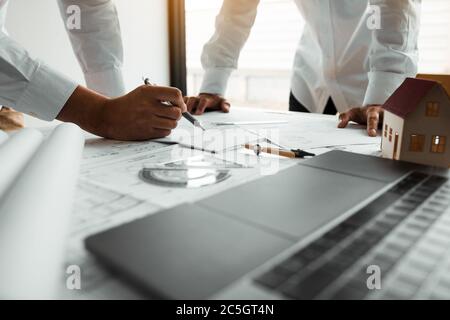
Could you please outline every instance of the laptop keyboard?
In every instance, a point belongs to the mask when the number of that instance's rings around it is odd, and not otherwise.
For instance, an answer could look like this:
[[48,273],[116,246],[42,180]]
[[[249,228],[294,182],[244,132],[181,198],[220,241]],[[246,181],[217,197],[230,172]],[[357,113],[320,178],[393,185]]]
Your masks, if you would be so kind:
[[[450,253],[445,253],[450,244],[450,213],[444,214],[450,203],[450,187],[447,183],[447,178],[419,173],[412,173],[382,195],[328,232],[255,279],[257,283],[286,297],[294,299],[326,299],[401,298],[408,299],[420,297],[450,298],[450,276],[446,276],[450,270],[450,258],[448,263],[437,263],[439,259],[450,257]],[[367,271],[369,266],[379,267],[382,286],[380,290],[370,290],[366,282],[370,275]],[[438,219],[443,222],[436,225]]]

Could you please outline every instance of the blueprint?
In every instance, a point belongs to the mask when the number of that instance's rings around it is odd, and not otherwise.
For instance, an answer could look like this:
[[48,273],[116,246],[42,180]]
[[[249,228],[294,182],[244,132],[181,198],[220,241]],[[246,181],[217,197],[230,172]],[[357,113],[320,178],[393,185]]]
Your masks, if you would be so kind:
[[[216,149],[216,154],[207,153],[207,155],[242,165],[242,168],[232,168],[230,178],[220,183],[204,187],[191,189],[170,188],[146,183],[139,176],[139,171],[146,166],[159,165],[170,161],[185,160],[205,153],[180,146],[160,143],[154,141],[133,143],[112,141],[86,134],[86,141],[71,227],[71,234],[67,250],[66,265],[80,265],[82,276],[81,290],[70,290],[65,287],[65,279],[61,279],[61,298],[95,299],[136,299],[143,298],[140,294],[113,274],[103,268],[90,253],[85,250],[83,240],[88,236],[98,232],[186,202],[193,202],[266,175],[274,174],[298,163],[302,159],[288,159],[266,154],[257,157],[253,152],[242,147],[242,143],[247,139],[252,139],[263,144],[269,144],[266,138],[280,144],[295,148],[300,148],[320,154],[337,149],[378,156],[380,139],[367,137],[364,130],[356,126],[346,130],[336,128],[337,121],[335,117],[252,110],[233,108],[230,114],[216,113],[209,113],[198,118],[207,126],[210,135],[217,135],[215,142],[211,145]],[[211,123],[226,121],[268,121],[285,120],[289,123],[270,126],[249,125],[217,130]],[[191,123],[181,122],[179,128],[187,131],[191,135],[195,135]],[[232,132],[229,140],[221,136],[227,131]]]

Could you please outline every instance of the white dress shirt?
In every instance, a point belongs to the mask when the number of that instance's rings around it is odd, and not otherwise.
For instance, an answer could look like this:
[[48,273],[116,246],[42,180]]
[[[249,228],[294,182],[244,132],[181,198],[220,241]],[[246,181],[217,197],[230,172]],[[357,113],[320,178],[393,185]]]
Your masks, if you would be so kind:
[[[295,56],[291,84],[291,89],[295,97],[310,111],[322,113],[329,98],[332,98],[339,112],[343,112],[352,107],[374,104],[383,104],[406,77],[413,77],[417,74],[418,52],[417,46],[421,0],[294,0],[305,21],[305,27]],[[204,48],[201,61],[206,72],[200,92],[224,95],[230,74],[237,66],[239,54],[248,37],[256,17],[259,0],[225,0],[216,21],[216,32]],[[372,5],[378,7],[380,15],[381,28],[377,29],[367,27],[377,25]]]
[[[31,57],[26,50],[7,35],[4,25],[8,0],[0,0],[0,105],[8,106],[44,120],[53,120],[58,114],[76,88],[78,84],[51,68],[43,62]],[[85,76],[86,83],[89,88],[110,97],[120,96],[125,93],[121,69],[123,62],[123,52],[120,29],[116,9],[112,0],[84,0],[75,2],[70,0],[58,0],[62,18],[65,25],[69,15],[66,11],[69,6],[75,4],[81,8],[81,29],[67,30],[75,53]]]

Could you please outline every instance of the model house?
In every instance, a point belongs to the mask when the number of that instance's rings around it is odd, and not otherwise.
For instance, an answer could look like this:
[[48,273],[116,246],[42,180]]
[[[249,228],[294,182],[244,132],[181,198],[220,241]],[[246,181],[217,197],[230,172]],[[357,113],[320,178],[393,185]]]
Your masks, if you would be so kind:
[[448,93],[440,83],[431,80],[407,78],[383,106],[385,110],[382,137],[382,155],[386,158],[449,168],[450,164],[450,99]]

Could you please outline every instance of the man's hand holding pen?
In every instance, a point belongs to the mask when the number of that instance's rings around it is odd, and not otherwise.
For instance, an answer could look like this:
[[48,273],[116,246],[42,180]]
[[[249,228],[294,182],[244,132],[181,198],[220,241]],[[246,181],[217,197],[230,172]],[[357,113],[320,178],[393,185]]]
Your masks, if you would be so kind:
[[[205,131],[205,129],[202,125],[200,121],[191,115],[189,110],[187,110],[182,113],[182,115],[183,117],[192,124],[196,127],[197,127]],[[152,83],[151,83],[149,78],[144,78],[144,83],[145,85],[156,86]],[[163,103],[169,106],[171,106],[171,103],[168,101],[164,101]]]
[[[102,137],[120,140],[145,140],[165,137],[169,135],[172,129],[177,128],[177,123],[181,118],[183,113],[187,111],[181,91],[175,88],[143,85],[133,91],[121,97],[113,99],[100,95],[86,88],[79,86],[71,96],[58,116],[59,120],[76,123],[85,130]],[[170,106],[166,102],[170,102]]]

